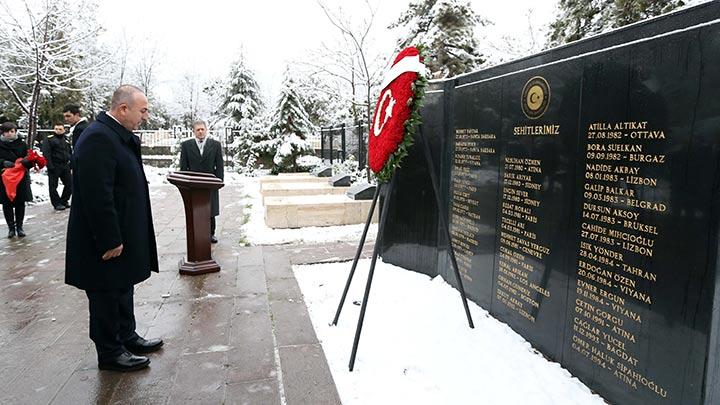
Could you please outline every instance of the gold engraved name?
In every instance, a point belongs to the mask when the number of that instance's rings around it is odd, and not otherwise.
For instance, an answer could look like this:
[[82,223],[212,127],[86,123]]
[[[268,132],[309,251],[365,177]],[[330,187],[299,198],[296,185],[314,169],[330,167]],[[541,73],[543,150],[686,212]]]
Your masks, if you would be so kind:
[[588,129],[591,130],[643,130],[647,128],[648,121],[643,121],[637,122],[632,121],[628,122],[619,122],[614,124],[610,123],[591,123]]
[[625,365],[624,363],[618,362],[616,371],[613,374],[622,381],[633,388],[637,389],[637,385],[636,382],[649,389],[662,398],[667,398],[667,390],[648,378]]
[[518,126],[513,128],[513,135],[560,135],[560,125],[538,125],[536,126]]
[[628,144],[607,144],[609,145],[595,143],[591,143],[587,145],[587,151],[594,151],[607,152],[605,151],[614,152],[642,152],[642,145]]
[[622,196],[627,197],[635,197],[635,191],[631,189],[627,189],[619,187],[612,186],[608,186],[601,184],[593,184],[585,183],[584,188],[586,191],[590,191],[598,193],[606,193],[612,195]]

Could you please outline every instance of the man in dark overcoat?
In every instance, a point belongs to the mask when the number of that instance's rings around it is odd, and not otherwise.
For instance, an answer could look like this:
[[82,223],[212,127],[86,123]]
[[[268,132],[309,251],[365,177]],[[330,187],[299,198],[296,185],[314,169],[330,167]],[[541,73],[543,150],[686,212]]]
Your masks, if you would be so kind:
[[109,112],[100,114],[78,140],[72,160],[74,197],[70,211],[67,240],[65,282],[86,291],[89,302],[90,324],[90,336],[97,349],[99,368],[120,371],[131,371],[147,367],[150,361],[147,357],[138,355],[160,349],[163,343],[160,339],[145,340],[136,333],[133,297],[134,285],[148,278],[151,271],[158,272],[158,258],[147,182],[141,161],[140,140],[133,132],[148,118],[148,101],[143,92],[134,86],[123,85],[114,92]]
[[81,112],[79,106],[75,104],[69,104],[64,106],[63,113],[63,118],[67,124],[71,125],[69,132],[71,136],[72,147],[75,148],[76,144],[82,133],[88,126],[89,124],[86,118],[81,116]]
[[[222,148],[220,142],[207,137],[207,127],[204,121],[199,120],[192,123],[194,138],[183,142],[181,145],[180,160],[180,170],[208,173],[213,174],[218,178],[224,180],[224,170]],[[216,221],[215,217],[219,214],[219,191],[214,189],[211,199],[211,216],[210,220],[211,238],[211,243],[217,243],[218,241],[215,235],[216,225]]]
[[[49,195],[51,203],[56,210],[64,210],[69,207],[69,200],[71,196],[72,185],[71,182],[71,168],[70,164],[71,154],[71,147],[65,135],[65,129],[62,123],[56,123],[54,126],[54,134],[47,137],[42,143],[42,151],[45,158],[48,177]],[[63,190],[61,195],[58,194],[58,179],[63,183]]]

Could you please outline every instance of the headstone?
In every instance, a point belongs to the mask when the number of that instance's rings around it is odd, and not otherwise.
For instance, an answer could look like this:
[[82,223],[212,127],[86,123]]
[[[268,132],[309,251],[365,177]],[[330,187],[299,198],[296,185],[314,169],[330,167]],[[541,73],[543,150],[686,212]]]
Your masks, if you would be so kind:
[[350,186],[351,182],[351,176],[346,174],[339,174],[332,176],[328,181],[328,183],[334,187],[345,187]]
[[346,195],[350,198],[354,200],[369,200],[373,199],[376,187],[375,185],[369,184],[360,184],[351,187],[347,192]]
[[[431,85],[423,114],[423,134],[441,138],[438,168],[443,198],[442,214],[449,218],[453,244],[467,295],[519,333],[546,356],[558,362],[613,404],[720,404],[719,380],[720,362],[720,283],[718,269],[720,209],[720,70],[710,67],[720,65],[720,2],[711,2],[514,62]],[[436,219],[437,208],[417,204],[424,196],[415,185],[431,180],[408,160],[400,170],[398,181],[413,185],[393,195],[384,240],[384,261],[406,267],[426,247],[434,245],[423,228]],[[453,284],[446,240],[435,241],[437,260],[424,263]],[[408,207],[424,210],[425,222],[406,220]]]
[[314,176],[321,177],[331,177],[332,175],[332,168],[328,166],[320,166],[310,171],[310,174]]

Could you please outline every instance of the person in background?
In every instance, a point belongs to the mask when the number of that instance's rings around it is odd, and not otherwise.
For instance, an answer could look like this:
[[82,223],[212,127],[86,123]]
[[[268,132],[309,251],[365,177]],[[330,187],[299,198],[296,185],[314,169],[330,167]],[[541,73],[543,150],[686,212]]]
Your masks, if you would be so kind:
[[143,354],[160,350],[163,345],[162,339],[146,339],[137,334],[134,312],[134,285],[148,279],[151,273],[159,271],[158,258],[148,186],[141,159],[140,139],[133,133],[148,117],[148,100],[141,90],[132,85],[123,85],[116,89],[112,97],[109,111],[100,113],[95,121],[87,127],[77,141],[72,158],[73,201],[70,211],[66,245],[65,282],[86,292],[89,305],[89,334],[96,347],[99,370],[132,371],[147,367],[151,361]]
[[[70,207],[69,201],[72,191],[70,162],[71,156],[71,147],[65,134],[65,129],[63,123],[55,123],[54,128],[54,134],[47,137],[42,144],[42,151],[47,163],[47,169],[49,184],[49,196],[54,209],[60,211]],[[62,195],[58,195],[58,180],[62,181],[63,187]]]
[[28,148],[24,140],[19,137],[17,133],[17,126],[11,122],[0,123],[0,162],[2,171],[14,167],[17,159],[22,158],[22,164],[25,168],[23,177],[17,185],[16,194],[14,200],[9,197],[5,187],[4,183],[0,181],[0,187],[2,187],[0,195],[4,217],[9,229],[7,237],[12,239],[16,235],[21,238],[26,236],[23,229],[23,225],[25,210],[25,203],[33,200],[30,182],[29,168],[33,166],[32,162],[26,159],[28,152]]
[[[201,172],[213,174],[218,178],[222,180],[224,177],[224,169],[222,151],[222,147],[219,141],[207,138],[207,127],[204,121],[198,120],[192,124],[194,137],[196,138],[185,141],[181,144],[180,165],[180,171],[187,171]],[[219,215],[219,191],[214,189],[211,200],[211,216],[210,220],[211,238],[211,243],[217,243],[218,241],[215,235],[216,225],[216,216]]]
[[89,124],[86,118],[81,116],[80,107],[75,104],[69,104],[64,107],[63,112],[63,118],[67,124],[71,125],[69,132],[71,135],[71,141],[73,149],[83,131],[87,128]]

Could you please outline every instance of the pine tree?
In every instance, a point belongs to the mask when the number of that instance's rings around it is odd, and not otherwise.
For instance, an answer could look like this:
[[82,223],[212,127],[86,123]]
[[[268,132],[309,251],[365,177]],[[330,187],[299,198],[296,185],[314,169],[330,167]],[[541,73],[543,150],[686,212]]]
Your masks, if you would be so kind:
[[614,7],[608,9],[612,11],[611,19],[612,23],[611,28],[616,28],[666,13],[674,9],[685,5],[684,0],[616,0],[612,2]]
[[685,4],[684,0],[559,0],[559,18],[550,25],[550,31],[548,41],[550,45],[554,46],[575,41],[580,39],[665,13]]
[[312,152],[311,146],[306,140],[307,136],[311,134],[314,128],[302,103],[302,99],[297,92],[296,85],[289,70],[286,70],[282,90],[271,122],[270,131],[274,138],[276,147],[273,162],[273,173],[292,171],[297,171],[296,158]]
[[549,41],[551,45],[557,45],[578,40],[587,36],[599,33],[602,29],[601,13],[602,0],[559,0],[559,6],[560,13],[557,20],[550,25],[550,36]]
[[427,56],[425,62],[434,77],[445,77],[457,75],[471,71],[483,63],[484,59],[479,49],[479,45],[474,33],[475,27],[479,25],[483,26],[488,23],[476,14],[467,0],[415,0],[409,7],[390,28],[404,28],[407,32],[397,41],[400,49],[413,45],[421,45],[425,47]]
[[220,119],[216,124],[234,129],[236,134],[233,144],[233,160],[238,171],[244,172],[253,168],[248,166],[248,162],[254,154],[253,147],[258,140],[257,123],[264,107],[258,84],[255,79],[253,71],[246,65],[245,59],[241,56],[232,68],[228,82],[226,86],[219,111]]

